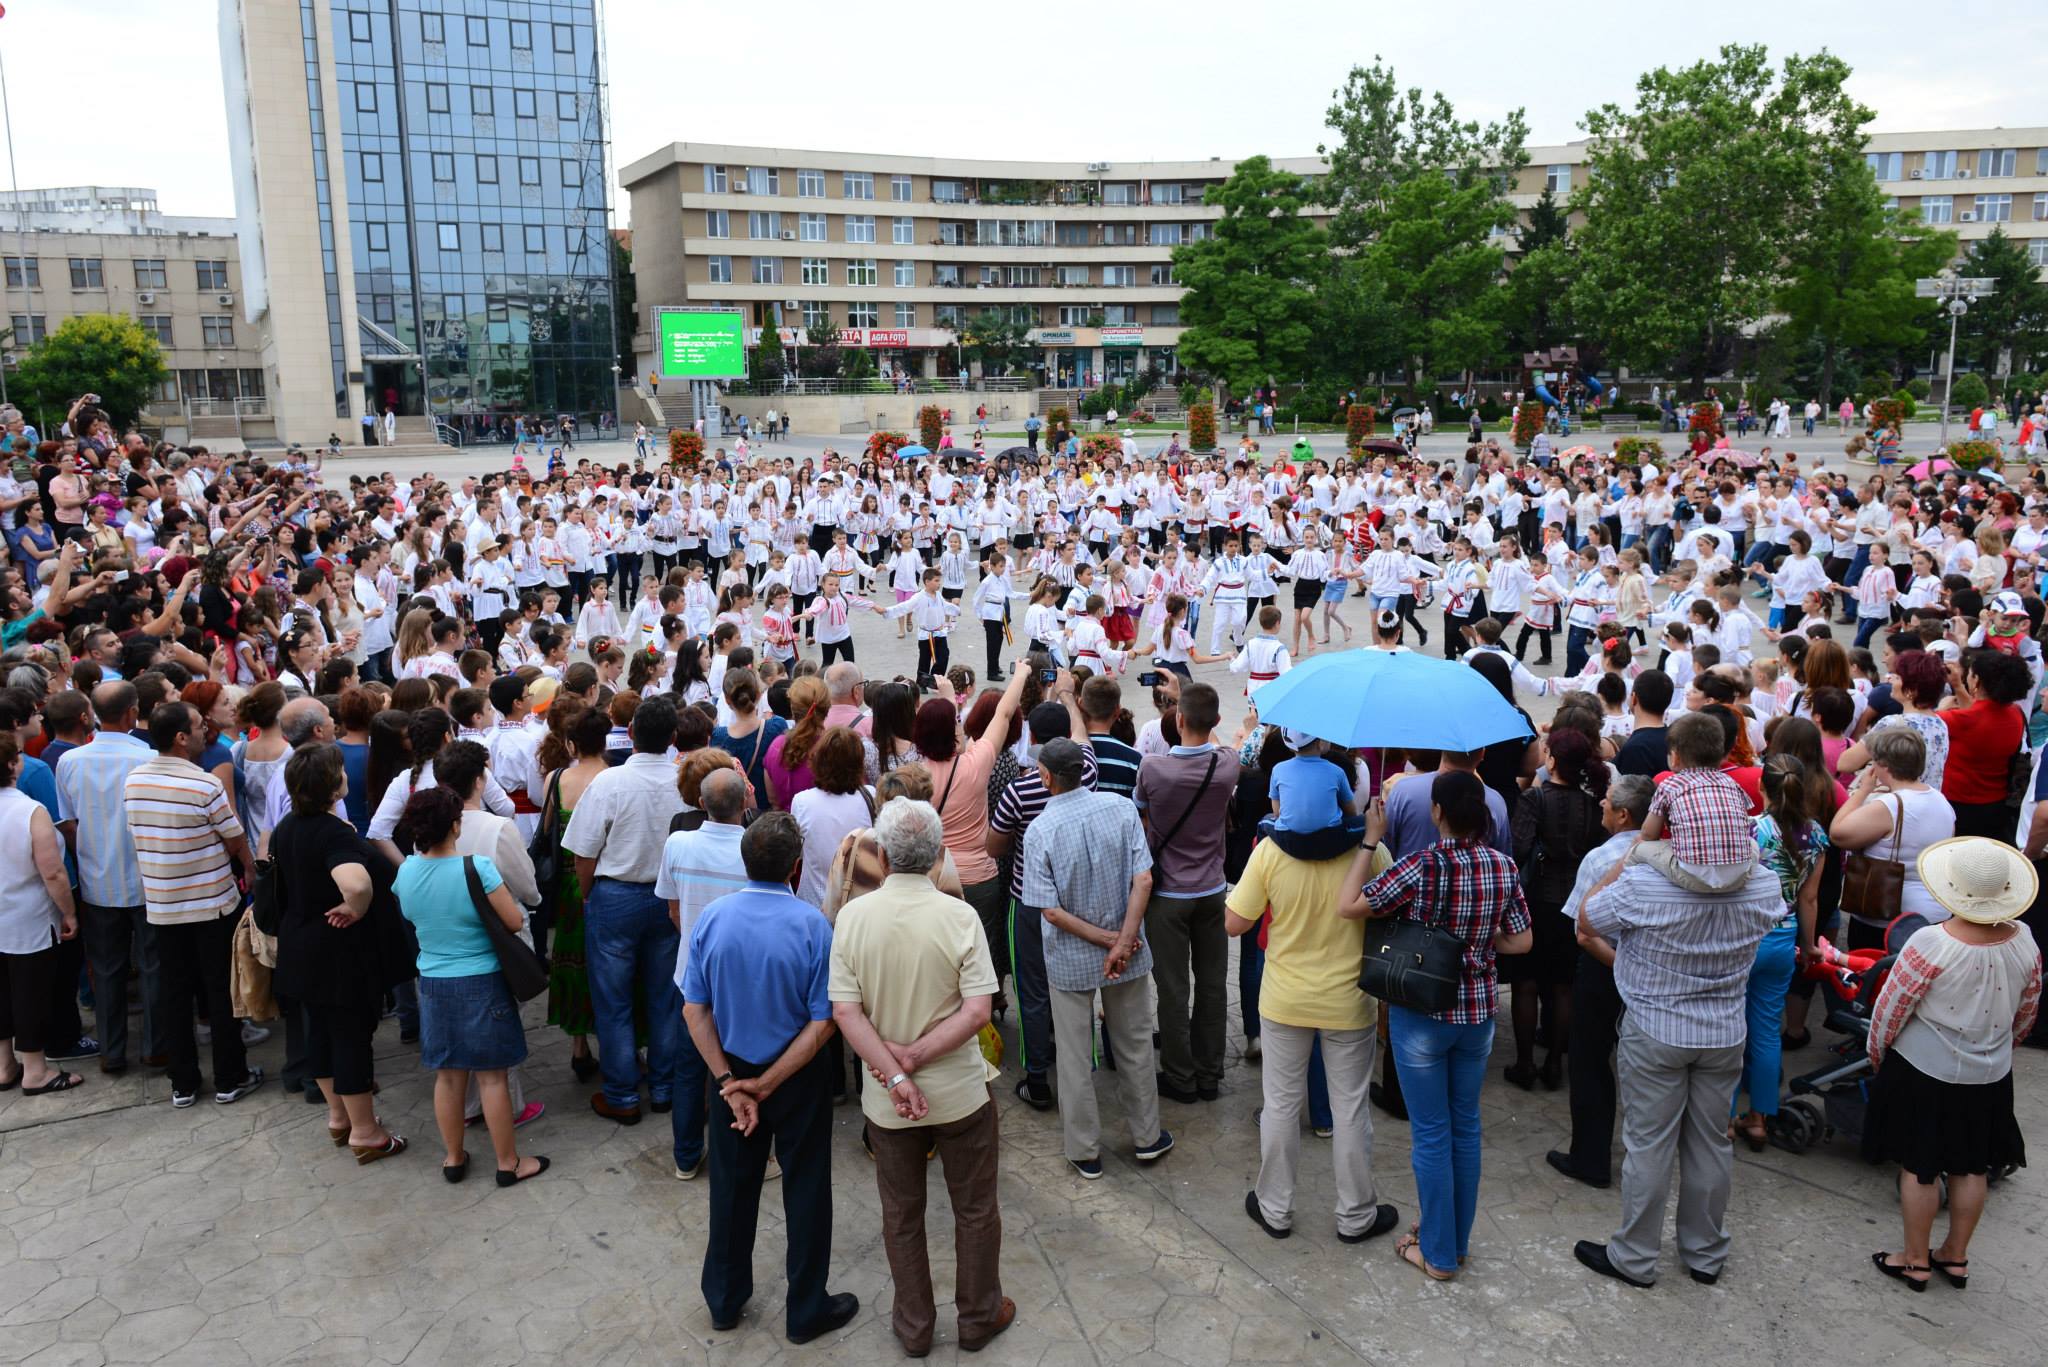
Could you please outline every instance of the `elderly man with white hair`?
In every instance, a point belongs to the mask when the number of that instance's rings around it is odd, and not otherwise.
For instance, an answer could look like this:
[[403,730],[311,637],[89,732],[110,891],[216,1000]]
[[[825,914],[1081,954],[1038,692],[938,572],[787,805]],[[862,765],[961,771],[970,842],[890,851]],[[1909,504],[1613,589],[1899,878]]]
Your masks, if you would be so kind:
[[923,1357],[931,1348],[936,1316],[924,1223],[928,1153],[937,1149],[954,1211],[959,1347],[977,1352],[1013,1322],[1017,1307],[1001,1293],[997,1114],[988,1085],[995,1073],[977,1047],[977,1034],[989,1021],[998,981],[980,918],[967,902],[940,892],[927,875],[945,854],[943,826],[930,803],[898,797],[884,806],[873,824],[887,874],[880,889],[845,903],[836,920],[828,985],[835,1023],[881,1084],[862,1091],[867,1143],[876,1164],[886,1246],[895,1288],[892,1328],[907,1354]]

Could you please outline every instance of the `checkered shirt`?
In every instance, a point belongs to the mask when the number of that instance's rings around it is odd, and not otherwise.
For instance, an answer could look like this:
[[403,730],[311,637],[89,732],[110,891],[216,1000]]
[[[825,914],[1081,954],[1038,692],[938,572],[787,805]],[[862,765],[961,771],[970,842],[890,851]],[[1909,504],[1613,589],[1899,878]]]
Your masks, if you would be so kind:
[[[1024,834],[1021,901],[1028,915],[1055,905],[1078,919],[1112,932],[1123,927],[1133,879],[1151,866],[1152,856],[1136,806],[1128,798],[1081,789],[1052,796]],[[1105,950],[1047,924],[1042,932],[1049,986],[1060,991],[1092,991],[1101,986]],[[1152,955],[1141,934],[1139,945],[1119,982],[1136,981],[1152,971]]]
[[1493,942],[1497,933],[1517,933],[1532,926],[1515,861],[1479,841],[1448,840],[1407,856],[1366,885],[1363,894],[1375,914],[1395,913],[1417,921],[1441,926],[1466,944],[1457,1004],[1437,1018],[1456,1024],[1480,1024],[1491,1020],[1497,1006],[1497,980]]
[[1719,769],[1678,769],[1658,783],[1649,811],[1661,815],[1676,858],[1699,865],[1725,865],[1754,862],[1757,853],[1747,795]]

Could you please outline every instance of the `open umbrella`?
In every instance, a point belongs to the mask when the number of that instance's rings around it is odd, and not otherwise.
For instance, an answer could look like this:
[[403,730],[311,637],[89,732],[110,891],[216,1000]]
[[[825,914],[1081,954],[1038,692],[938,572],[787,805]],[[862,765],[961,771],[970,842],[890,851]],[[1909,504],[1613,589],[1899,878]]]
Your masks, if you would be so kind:
[[925,446],[913,443],[898,447],[895,454],[898,459],[907,459],[929,455],[930,451]]
[[1398,418],[1406,417],[1414,415],[1417,411],[1414,407],[1405,406],[1395,410],[1392,416]]
[[1406,458],[1408,453],[1406,448],[1401,442],[1390,439],[1370,438],[1360,442],[1359,450],[1367,455],[1375,454]]
[[1905,473],[1910,477],[1916,479],[1925,479],[1937,474],[1946,472],[1956,468],[1951,461],[1944,459],[1925,460],[1908,468]]
[[1729,459],[1740,469],[1750,469],[1758,467],[1762,463],[1760,455],[1748,451],[1731,448],[1712,449],[1707,453],[1710,459]]
[[1017,445],[1003,450],[997,453],[999,458],[1026,460],[1036,459],[1039,453],[1027,446]]
[[1559,460],[1569,461],[1587,457],[1598,457],[1600,453],[1597,448],[1589,444],[1580,444],[1556,454]]
[[1358,649],[1313,657],[1257,689],[1254,698],[1261,722],[1297,729],[1344,746],[1387,746],[1474,751],[1494,743],[1532,734],[1522,715],[1482,676],[1469,666],[1416,653]]

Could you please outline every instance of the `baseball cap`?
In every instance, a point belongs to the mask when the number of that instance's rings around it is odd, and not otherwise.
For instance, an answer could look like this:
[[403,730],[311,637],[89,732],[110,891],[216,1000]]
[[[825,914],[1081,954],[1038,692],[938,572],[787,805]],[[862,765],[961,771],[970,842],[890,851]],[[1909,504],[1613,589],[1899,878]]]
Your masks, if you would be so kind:
[[2006,590],[1995,594],[1988,605],[1988,611],[2009,615],[2026,616],[2026,608],[2019,594],[2010,590]]
[[1299,752],[1309,745],[1317,742],[1318,738],[1304,731],[1293,728],[1282,728],[1282,737],[1289,749]]
[[1069,788],[1079,783],[1085,771],[1085,763],[1081,746],[1068,737],[1060,736],[1045,743],[1039,753],[1038,762],[1048,772]]

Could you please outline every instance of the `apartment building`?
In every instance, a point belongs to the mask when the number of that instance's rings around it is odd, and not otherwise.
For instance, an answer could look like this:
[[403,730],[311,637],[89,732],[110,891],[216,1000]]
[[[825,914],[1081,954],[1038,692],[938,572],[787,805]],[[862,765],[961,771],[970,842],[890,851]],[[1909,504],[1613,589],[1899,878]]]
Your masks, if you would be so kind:
[[0,303],[10,332],[5,361],[10,368],[35,343],[78,314],[112,314],[132,317],[157,337],[170,373],[152,399],[145,420],[173,429],[185,427],[191,414],[263,413],[268,389],[252,329],[239,325],[235,307],[241,288],[239,253],[233,220],[162,215],[154,191],[148,188],[86,186],[23,190],[0,194]]

